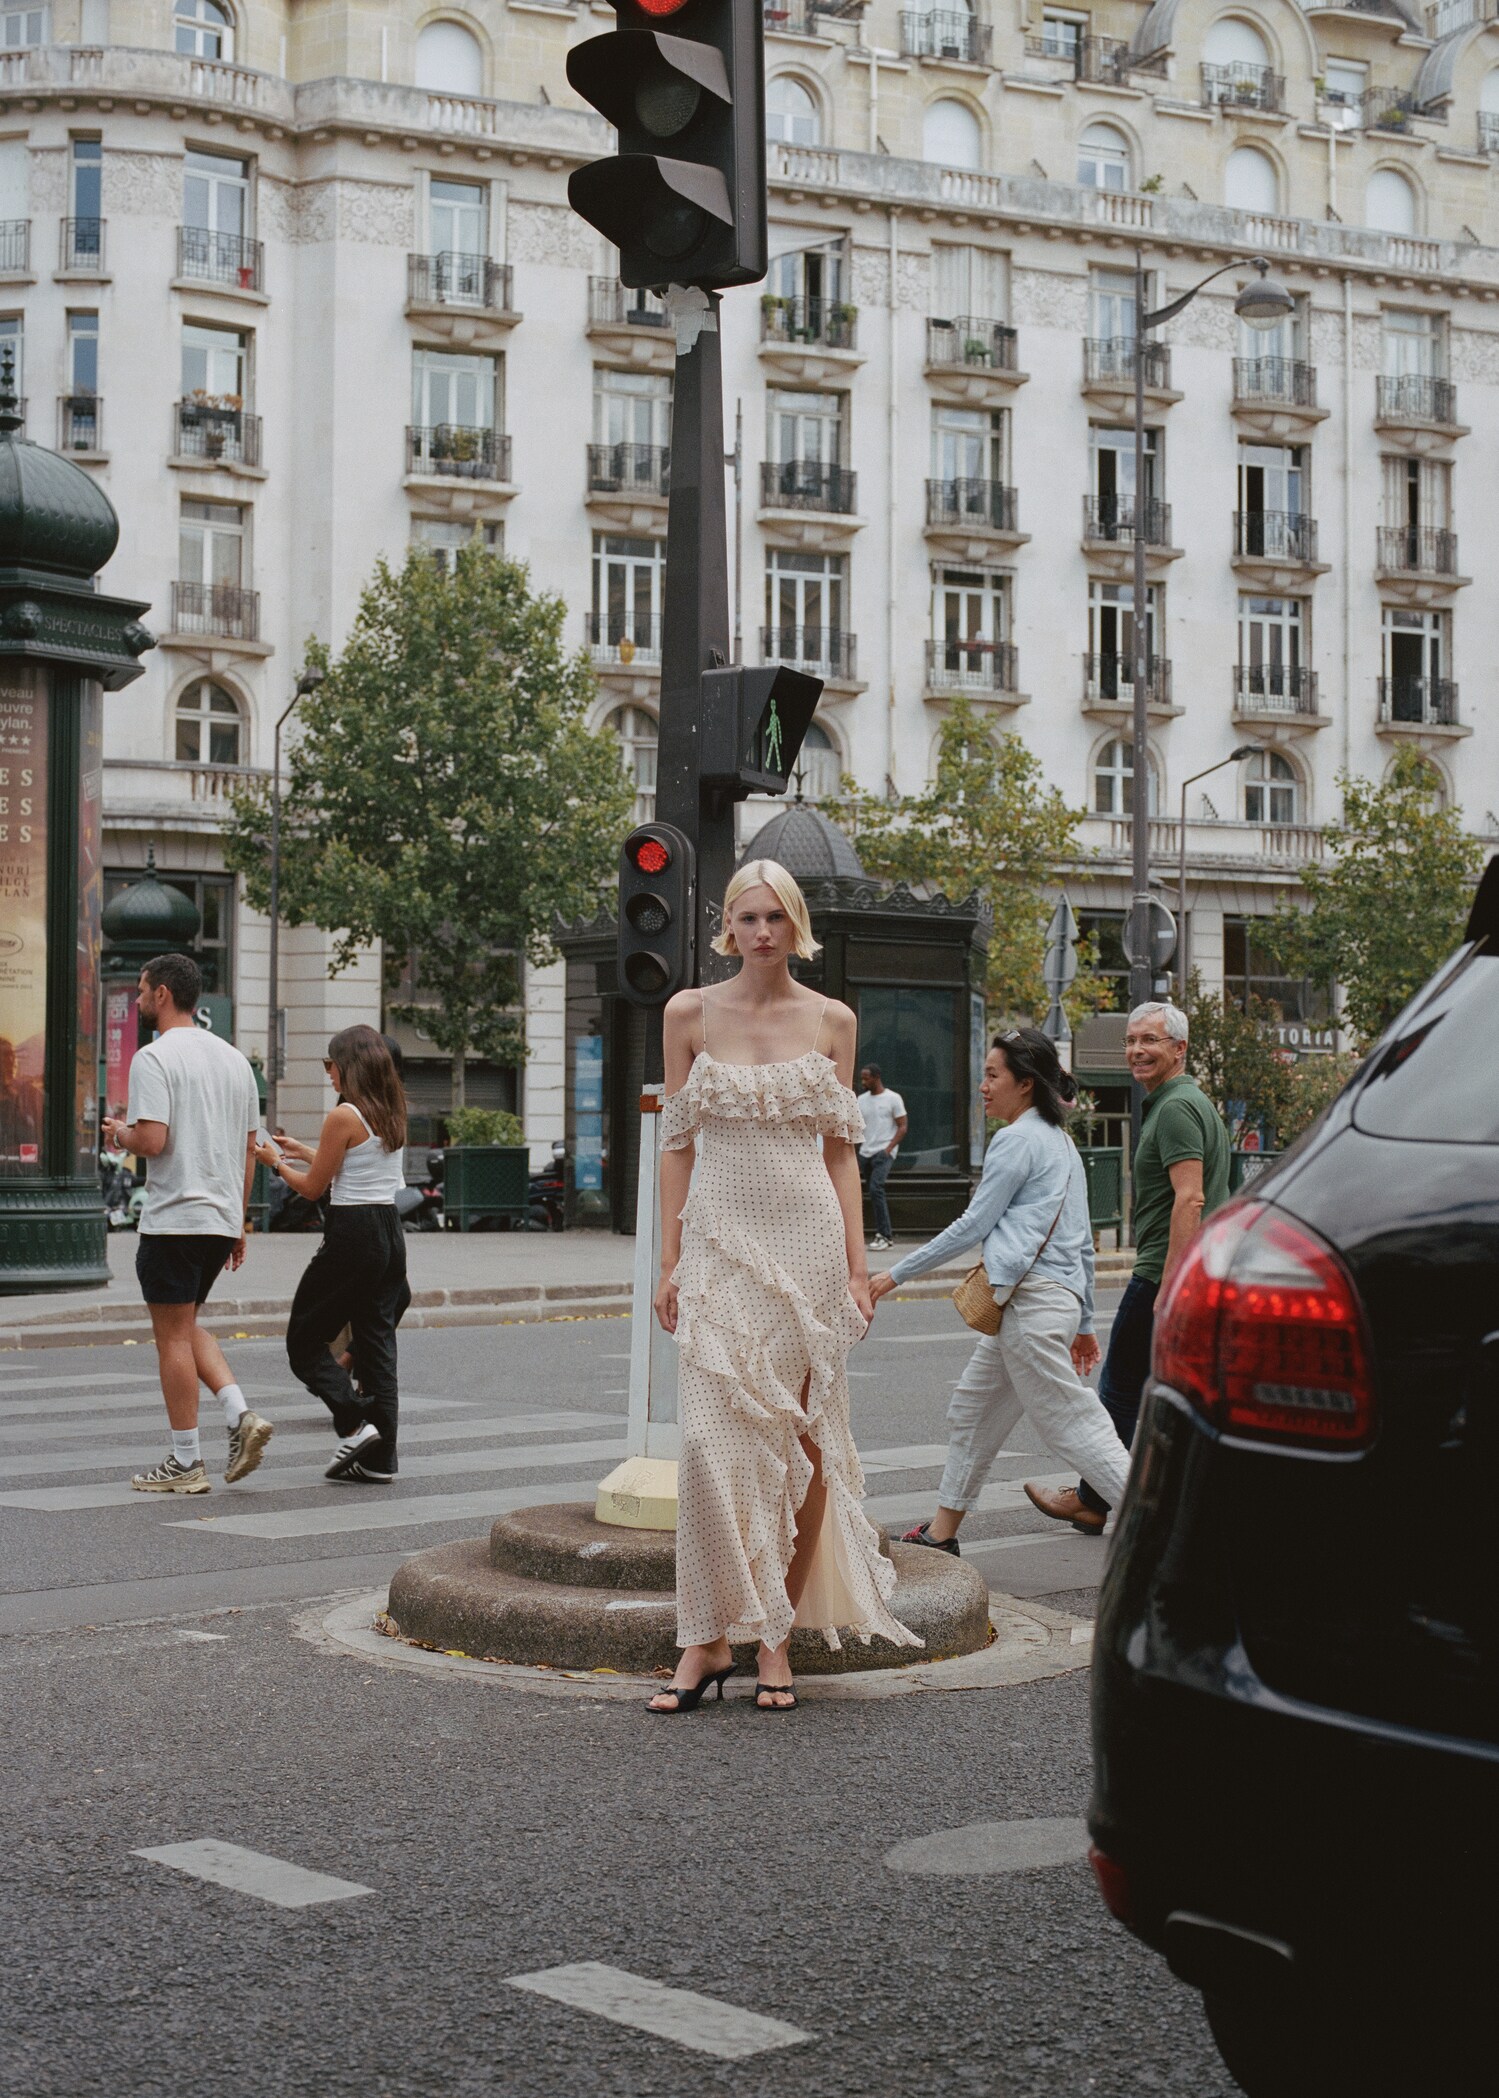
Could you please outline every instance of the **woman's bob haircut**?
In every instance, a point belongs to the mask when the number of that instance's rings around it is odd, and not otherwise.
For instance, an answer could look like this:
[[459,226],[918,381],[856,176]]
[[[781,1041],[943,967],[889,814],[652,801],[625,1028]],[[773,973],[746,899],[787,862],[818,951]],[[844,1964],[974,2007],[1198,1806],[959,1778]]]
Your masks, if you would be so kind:
[[714,952],[731,956],[740,953],[730,925],[733,906],[747,890],[762,885],[771,889],[786,912],[795,932],[794,952],[799,959],[810,960],[820,951],[819,943],[814,939],[805,896],[790,871],[778,862],[768,859],[757,859],[743,864],[732,877],[725,892],[723,907],[723,929],[712,943]]

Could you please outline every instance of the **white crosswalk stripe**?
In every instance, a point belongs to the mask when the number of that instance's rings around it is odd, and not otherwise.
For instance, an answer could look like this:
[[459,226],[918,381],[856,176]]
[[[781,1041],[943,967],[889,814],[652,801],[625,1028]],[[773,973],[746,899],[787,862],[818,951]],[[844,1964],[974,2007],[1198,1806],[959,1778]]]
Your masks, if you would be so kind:
[[[92,1396],[81,1394],[66,1398],[51,1399],[41,1396],[7,1401],[0,1395],[0,1431],[8,1430],[14,1424],[29,1427],[36,1421],[46,1422],[57,1416],[113,1414],[141,1410],[148,1395],[140,1391]],[[420,1394],[402,1395],[402,1406],[437,1406],[471,1408],[475,1401]],[[286,1384],[241,1386],[248,1400],[289,1396]],[[327,1416],[319,1402],[299,1395],[295,1403]],[[212,1403],[205,1393],[200,1402],[204,1407]],[[158,1381],[153,1375],[148,1381],[154,1386]]]
[[721,2060],[732,2061],[809,2041],[813,2035],[780,2019],[753,2012],[697,1992],[673,1988],[655,1980],[591,1960],[507,1978],[509,1985]]
[[300,1867],[290,1862],[212,1838],[135,1850],[131,1854],[201,1880],[286,1908],[297,1909],[332,1901],[347,1900],[373,1893],[371,1887]]
[[[102,1427],[115,1434],[136,1433],[157,1437],[165,1430],[165,1412],[158,1397],[153,1402],[132,1401],[135,1411],[121,1418],[54,1421],[41,1415],[13,1421],[0,1418],[0,1451],[14,1444],[52,1440],[85,1440],[99,1435]],[[266,1403],[278,1426],[284,1421],[298,1421],[328,1426],[329,1414],[321,1404],[309,1399],[287,1400],[284,1387],[277,1387],[275,1397],[247,1389],[246,1398],[258,1406]],[[401,1413],[444,1410],[476,1402],[402,1394]],[[200,1405],[200,1422],[206,1427],[212,1422],[217,1405],[205,1396]]]
[[[376,1500],[365,1488],[358,1489],[360,1500],[306,1509],[223,1516],[208,1514],[178,1519],[175,1525],[210,1533],[269,1539],[298,1538],[401,1528],[459,1521],[487,1520],[538,1503],[538,1486],[527,1487]],[[545,1483],[544,1496],[547,1501],[593,1501],[599,1484],[596,1472],[587,1477]]]

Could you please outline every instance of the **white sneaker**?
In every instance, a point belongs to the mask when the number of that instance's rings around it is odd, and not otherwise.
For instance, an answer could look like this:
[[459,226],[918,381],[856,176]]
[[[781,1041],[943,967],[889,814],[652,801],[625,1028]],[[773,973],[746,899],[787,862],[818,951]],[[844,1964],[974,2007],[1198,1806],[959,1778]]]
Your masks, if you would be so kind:
[[339,1479],[347,1475],[357,1461],[361,1451],[380,1438],[380,1430],[372,1423],[364,1421],[358,1429],[337,1444],[333,1458],[325,1470],[325,1478]]
[[876,1235],[868,1241],[868,1250],[888,1250],[892,1248],[893,1243],[890,1239],[880,1235]]
[[203,1460],[190,1467],[183,1466],[172,1452],[160,1464],[145,1472],[133,1475],[130,1481],[131,1488],[138,1491],[196,1494],[212,1491]]

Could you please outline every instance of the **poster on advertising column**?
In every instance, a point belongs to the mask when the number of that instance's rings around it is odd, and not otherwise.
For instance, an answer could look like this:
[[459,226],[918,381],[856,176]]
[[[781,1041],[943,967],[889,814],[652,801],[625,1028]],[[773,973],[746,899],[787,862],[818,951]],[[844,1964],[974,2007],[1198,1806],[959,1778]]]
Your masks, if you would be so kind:
[[29,666],[6,665],[0,676],[0,1176],[40,1174],[42,1165],[47,969],[46,920],[47,700],[40,673]]
[[78,853],[78,913],[76,959],[77,1024],[74,1119],[78,1173],[85,1178],[96,1169],[103,1110],[97,1098],[101,1025],[100,990],[103,890],[102,833],[103,795],[103,733],[102,690],[95,681],[83,681],[80,699],[80,803]]

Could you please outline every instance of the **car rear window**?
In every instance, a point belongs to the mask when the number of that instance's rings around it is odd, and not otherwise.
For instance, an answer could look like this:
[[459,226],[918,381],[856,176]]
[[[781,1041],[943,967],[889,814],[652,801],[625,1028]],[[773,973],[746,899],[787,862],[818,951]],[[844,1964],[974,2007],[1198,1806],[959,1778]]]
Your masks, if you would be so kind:
[[1359,1088],[1354,1105],[1354,1124],[1368,1133],[1391,1138],[1484,1144],[1499,1143],[1499,956],[1477,952],[1455,973],[1434,1002],[1422,1008],[1397,1035],[1386,1039],[1375,1053],[1368,1078]]

